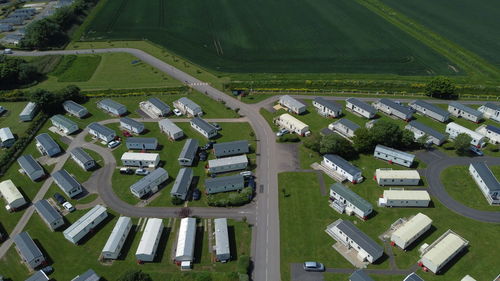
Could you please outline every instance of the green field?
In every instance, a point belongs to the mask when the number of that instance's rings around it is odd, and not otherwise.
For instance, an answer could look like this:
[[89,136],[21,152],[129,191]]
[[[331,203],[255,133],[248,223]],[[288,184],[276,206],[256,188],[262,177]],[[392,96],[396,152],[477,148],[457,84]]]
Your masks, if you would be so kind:
[[138,1],[122,0],[108,0],[89,25],[83,40],[150,40],[167,48],[180,55],[216,71],[229,72],[268,72],[317,73],[321,72],[340,73],[381,73],[407,75],[456,74],[449,66],[450,62],[446,59],[356,2],[347,0],[331,1],[326,0],[249,2],[241,0],[231,1],[213,1],[209,3],[198,0],[186,2],[177,0],[171,1],[160,0],[148,1],[148,5]]
[[101,56],[97,55],[89,56],[83,56],[69,55],[64,57],[52,74],[53,75],[58,77],[57,82],[83,82],[87,81],[91,78],[99,64],[101,60]]

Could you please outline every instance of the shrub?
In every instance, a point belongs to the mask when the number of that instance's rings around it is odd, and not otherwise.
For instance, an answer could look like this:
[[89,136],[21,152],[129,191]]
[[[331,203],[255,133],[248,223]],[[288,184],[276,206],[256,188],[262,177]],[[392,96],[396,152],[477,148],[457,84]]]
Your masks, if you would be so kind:
[[237,265],[237,269],[238,273],[243,274],[248,274],[249,269],[250,265],[250,257],[246,255],[242,255],[238,258]]
[[208,205],[218,207],[236,206],[240,206],[249,203],[252,199],[253,191],[251,187],[244,187],[241,191],[237,192],[229,192],[210,195],[207,196],[207,201]]
[[140,270],[132,270],[126,272],[121,276],[119,277],[118,281],[152,281],[152,279],[149,274],[145,273]]
[[278,139],[278,142],[282,142],[280,143],[287,142],[300,142],[300,138],[297,135],[293,134],[287,134],[282,136],[281,135]]
[[171,197],[171,203],[174,205],[182,205],[184,202],[185,201],[179,198],[174,196],[175,197]]

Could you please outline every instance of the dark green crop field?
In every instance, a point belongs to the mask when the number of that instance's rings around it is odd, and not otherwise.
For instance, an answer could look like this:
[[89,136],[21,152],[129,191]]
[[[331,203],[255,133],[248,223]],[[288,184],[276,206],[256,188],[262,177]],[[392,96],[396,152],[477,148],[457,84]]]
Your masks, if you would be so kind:
[[384,3],[434,31],[482,57],[499,68],[500,66],[500,2],[497,0],[483,0],[479,1],[471,0],[456,0],[452,1],[444,0],[380,0]]
[[122,0],[108,0],[88,26],[85,35],[85,40],[137,40],[148,39],[196,63],[216,71],[245,73],[252,72],[326,73],[353,73],[415,75],[430,75],[437,74],[452,75],[457,74],[448,60],[359,4],[351,0],[276,0],[272,1],[220,0],[192,0],[188,1],[176,0],[152,0],[144,1]]

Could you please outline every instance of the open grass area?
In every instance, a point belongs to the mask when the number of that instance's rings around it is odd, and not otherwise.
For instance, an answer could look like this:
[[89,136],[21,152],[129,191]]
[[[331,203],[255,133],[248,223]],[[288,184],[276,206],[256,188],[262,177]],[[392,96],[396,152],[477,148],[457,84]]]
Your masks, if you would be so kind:
[[64,57],[52,74],[53,75],[58,77],[57,82],[85,82],[89,80],[93,75],[101,60],[101,56],[97,55],[87,56],[83,56],[69,55]]
[[[375,215],[365,222],[353,217],[339,214],[328,206],[328,197],[321,195],[316,175],[312,173],[291,173],[279,173],[279,188],[286,188],[287,198],[281,191],[279,195],[280,209],[281,272],[283,280],[290,280],[289,264],[303,262],[307,260],[316,260],[324,263],[328,267],[353,267],[345,259],[332,248],[334,240],[324,232],[327,225],[339,218],[353,220],[359,228],[378,243],[383,244],[377,237],[381,234],[395,221],[399,218],[414,215],[419,211],[427,215],[433,220],[434,229],[427,233],[406,252],[393,248],[397,265],[404,269],[411,267],[418,261],[418,247],[424,243],[431,243],[450,228],[469,241],[470,245],[467,252],[460,259],[451,261],[451,267],[447,268],[443,274],[435,275],[418,270],[418,274],[426,280],[459,280],[468,273],[478,280],[488,280],[494,278],[498,273],[498,260],[500,252],[490,250],[495,247],[493,239],[500,234],[500,228],[493,224],[482,223],[459,216],[452,212],[435,200],[430,208],[380,208],[376,206],[376,202],[384,188],[378,187],[374,181],[369,179],[358,185],[349,185],[354,191],[373,204]],[[373,161],[370,155],[353,162],[370,175],[369,163]],[[329,280],[344,280],[345,275],[340,275],[336,278],[335,274],[325,274]],[[388,268],[388,263],[386,259],[381,264],[371,265],[368,268]],[[392,280],[378,277],[376,280]],[[385,165],[376,165],[381,168]]]
[[[447,192],[456,200],[467,206],[475,209],[491,211],[498,211],[500,216],[500,206],[493,206],[489,205],[486,199],[469,172],[469,166],[453,166],[444,170],[441,175],[441,180],[446,189]],[[500,166],[489,166],[489,167],[495,175],[500,175]]]

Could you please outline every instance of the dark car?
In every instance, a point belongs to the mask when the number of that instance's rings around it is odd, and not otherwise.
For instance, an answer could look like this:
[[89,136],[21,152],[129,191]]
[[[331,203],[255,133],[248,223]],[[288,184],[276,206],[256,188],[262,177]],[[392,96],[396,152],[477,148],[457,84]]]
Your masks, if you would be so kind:
[[199,200],[201,196],[201,191],[199,189],[195,189],[193,192],[193,200]]
[[215,123],[211,123],[218,131],[222,130],[222,129],[219,124],[214,122]]
[[120,168],[120,174],[127,174],[129,175],[134,174],[135,171],[133,169],[124,167],[122,168]]
[[213,148],[213,145],[217,142],[213,141],[209,141],[205,146],[205,149],[208,150]]
[[63,205],[66,201],[65,197],[58,193],[55,193],[53,196],[53,197],[58,203],[62,205],[62,203]]
[[199,154],[200,161],[206,161],[208,157],[208,155],[205,151],[201,151]]
[[48,266],[44,267],[40,270],[42,271],[47,275],[51,274],[54,270],[52,266]]

